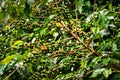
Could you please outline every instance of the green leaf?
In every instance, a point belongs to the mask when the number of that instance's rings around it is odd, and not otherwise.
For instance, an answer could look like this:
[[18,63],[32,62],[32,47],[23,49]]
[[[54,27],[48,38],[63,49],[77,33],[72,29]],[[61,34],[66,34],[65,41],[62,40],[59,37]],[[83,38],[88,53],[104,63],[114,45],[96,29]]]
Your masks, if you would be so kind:
[[34,37],[31,42],[34,43],[36,41],[36,37]]
[[32,7],[30,7],[30,5],[26,2],[24,10],[25,15],[28,19],[30,16],[31,11],[32,13]]
[[105,71],[105,68],[100,68],[102,69],[97,69],[92,73],[93,74],[89,77],[94,78],[96,77],[104,71]]
[[40,80],[49,80],[47,78],[43,78]]
[[85,3],[89,8],[90,6],[90,1],[86,1]]
[[46,34],[48,29],[47,26],[46,28],[42,28],[40,31],[40,36],[42,36]]
[[3,64],[8,64],[12,61],[11,60],[15,58],[15,55],[11,55],[9,56],[8,56],[1,61]]
[[107,79],[108,77],[112,72],[112,70],[110,69],[105,69],[103,73],[103,74]]
[[6,31],[10,29],[10,25],[6,25],[4,28],[5,32]]
[[44,22],[46,23],[43,23],[43,27],[47,27],[45,26],[57,15],[50,15],[47,19],[46,18]]
[[15,57],[17,57],[17,61],[22,61],[24,58],[24,56],[20,54],[19,54]]
[[50,15],[49,18],[49,20],[51,20],[57,15]]
[[54,32],[53,35],[55,37],[56,37],[60,34],[58,32]]
[[103,38],[104,35],[105,36],[109,35],[110,33],[107,29],[103,29],[100,31],[99,32]]
[[109,4],[109,10],[112,11],[112,4]]
[[13,45],[16,46],[20,45],[24,42],[22,40],[18,40],[16,41],[15,41]]
[[42,0],[40,6],[42,6],[48,2],[48,0]]
[[1,65],[0,68],[0,74],[1,76],[4,72],[4,70],[6,67],[5,63],[4,65]]
[[34,28],[33,32],[34,30],[35,32],[40,30],[40,28]]
[[53,0],[48,0],[48,3],[53,2]]
[[101,28],[97,28],[93,27],[91,29],[94,34],[95,34],[99,33],[100,29]]
[[100,15],[101,19],[101,21],[100,22],[103,27],[103,28],[107,26],[108,25],[107,22],[108,21],[106,15],[102,15],[101,13],[101,17]]
[[83,9],[82,10],[84,0],[80,0],[77,2],[78,10],[80,13],[81,13]]
[[88,60],[84,60],[81,62],[81,66],[79,67],[83,68],[86,68],[87,66]]
[[97,57],[93,59],[92,62],[92,63],[97,64],[98,62],[99,60],[100,62],[101,57]]
[[0,19],[4,20],[5,16],[6,16],[4,12],[0,12]]
[[109,57],[105,59],[104,58],[102,63],[105,65],[107,65],[109,63],[110,59]]
[[112,48],[113,53],[114,52],[118,50],[117,45],[116,43],[113,43]]
[[9,13],[8,16],[7,14],[4,19],[4,23],[5,25],[8,21],[10,17]]
[[103,51],[109,48],[111,45],[110,43],[105,43],[107,44],[102,45],[100,49],[97,51]]
[[113,79],[114,80],[114,79],[119,80],[120,80],[120,72],[119,72],[115,74],[114,74],[113,78],[111,80]]
[[35,1],[36,0],[34,0],[27,0],[27,2],[31,7],[32,5]]

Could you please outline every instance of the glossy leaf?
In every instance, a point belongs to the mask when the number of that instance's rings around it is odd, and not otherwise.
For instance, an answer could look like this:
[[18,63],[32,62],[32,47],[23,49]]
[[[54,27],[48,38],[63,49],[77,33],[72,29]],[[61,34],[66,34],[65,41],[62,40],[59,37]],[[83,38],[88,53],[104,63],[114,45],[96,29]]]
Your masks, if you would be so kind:
[[106,69],[103,73],[103,75],[107,78],[112,72],[112,70],[110,69]]
[[117,45],[118,44],[113,43],[112,50],[113,52],[118,50]]
[[0,74],[1,76],[4,72],[4,68],[5,70],[6,66],[5,64],[1,65],[0,66]]
[[96,77],[100,74],[103,74],[101,73],[105,71],[105,68],[100,68],[102,69],[97,69],[92,73],[91,77],[95,78]]
[[83,7],[82,9],[84,2],[83,4],[84,0],[78,0],[77,5],[79,13],[81,13],[83,11]]
[[8,64],[12,61],[11,60],[15,58],[15,55],[11,55],[9,56],[8,56],[1,61],[3,64]]
[[15,46],[20,45],[24,42],[22,40],[18,40],[16,41],[15,41],[13,45]]

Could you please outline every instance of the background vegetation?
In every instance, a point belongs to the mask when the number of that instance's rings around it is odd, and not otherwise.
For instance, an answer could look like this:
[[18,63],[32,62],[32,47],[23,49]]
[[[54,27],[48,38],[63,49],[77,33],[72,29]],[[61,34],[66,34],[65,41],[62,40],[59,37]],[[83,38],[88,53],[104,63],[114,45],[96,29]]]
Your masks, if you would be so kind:
[[0,3],[0,46],[0,80],[120,80],[120,22],[120,0],[1,0]]

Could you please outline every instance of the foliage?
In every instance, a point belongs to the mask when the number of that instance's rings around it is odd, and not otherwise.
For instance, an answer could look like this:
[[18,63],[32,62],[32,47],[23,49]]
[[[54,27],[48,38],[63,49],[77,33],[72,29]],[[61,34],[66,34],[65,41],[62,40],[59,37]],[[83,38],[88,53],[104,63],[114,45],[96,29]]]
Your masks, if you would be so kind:
[[120,9],[119,0],[110,0],[110,2],[103,0],[98,1],[94,0],[94,2],[91,0],[64,0],[66,1],[58,0],[2,0],[0,8],[0,48],[0,79],[7,80],[54,80],[52,79],[59,80],[89,80],[98,79],[102,80],[106,79],[107,80],[113,80],[120,79],[119,75],[120,73],[120,26],[119,28],[120,20]]

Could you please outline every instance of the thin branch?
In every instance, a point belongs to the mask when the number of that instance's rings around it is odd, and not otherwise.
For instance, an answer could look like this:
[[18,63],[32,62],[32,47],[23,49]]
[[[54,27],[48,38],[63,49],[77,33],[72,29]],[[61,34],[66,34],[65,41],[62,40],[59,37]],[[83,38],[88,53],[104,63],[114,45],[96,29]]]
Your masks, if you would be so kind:
[[24,63],[18,67],[15,68],[12,72],[13,73],[11,73],[4,79],[2,80],[8,80],[10,77],[11,76],[22,66],[23,66]]
[[92,53],[85,55],[85,58],[89,57]]
[[61,24],[67,31],[68,32],[76,39],[78,40],[80,44],[81,44],[86,48],[91,51],[94,55],[99,56],[101,55],[97,53],[94,49],[90,47],[82,41],[79,37],[80,36],[78,36],[72,32],[71,31],[64,23],[63,21],[60,21]]
[[12,75],[20,68],[18,67],[11,72],[13,73],[11,73],[4,79],[2,80],[8,80],[10,77]]

